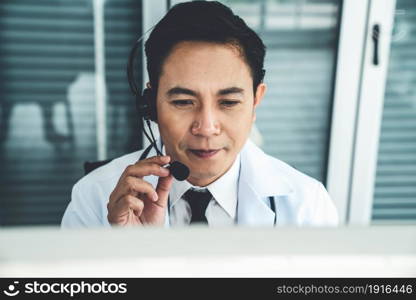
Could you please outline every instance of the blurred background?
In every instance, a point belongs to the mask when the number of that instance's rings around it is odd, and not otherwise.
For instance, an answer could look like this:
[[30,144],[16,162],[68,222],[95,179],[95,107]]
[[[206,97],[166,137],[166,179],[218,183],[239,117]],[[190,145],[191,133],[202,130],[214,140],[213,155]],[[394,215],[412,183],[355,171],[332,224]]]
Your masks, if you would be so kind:
[[[262,37],[267,47],[265,66],[268,92],[258,111],[253,138],[265,151],[324,183],[336,204],[343,224],[416,224],[416,0],[227,0],[222,2],[228,5]],[[84,175],[83,163],[116,157],[143,148],[141,122],[135,111],[134,99],[129,90],[125,71],[129,51],[134,42],[158,21],[172,5],[182,1],[150,0],[1,0],[0,8],[0,226],[58,225],[69,201],[73,184]],[[137,61],[137,80],[142,86],[146,79],[143,56],[139,54]]]

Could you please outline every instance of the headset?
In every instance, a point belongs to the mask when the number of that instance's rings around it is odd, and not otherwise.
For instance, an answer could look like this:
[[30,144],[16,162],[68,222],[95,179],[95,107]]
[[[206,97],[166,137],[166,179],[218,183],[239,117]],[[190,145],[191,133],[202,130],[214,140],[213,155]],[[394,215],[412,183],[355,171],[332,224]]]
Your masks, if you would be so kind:
[[[158,155],[163,156],[162,152],[158,148],[155,137],[154,137],[151,126],[150,121],[157,122],[156,93],[152,88],[145,88],[141,94],[134,76],[134,61],[141,43],[148,31],[154,28],[152,27],[142,36],[136,41],[130,52],[127,67],[127,76],[129,85],[132,92],[135,97],[136,107],[138,115],[143,117],[144,121],[149,129],[150,135],[149,135],[143,126],[143,131],[151,146],[155,149]],[[167,165],[167,167],[175,178],[181,182],[189,177],[190,171],[188,167],[179,161],[174,161]]]

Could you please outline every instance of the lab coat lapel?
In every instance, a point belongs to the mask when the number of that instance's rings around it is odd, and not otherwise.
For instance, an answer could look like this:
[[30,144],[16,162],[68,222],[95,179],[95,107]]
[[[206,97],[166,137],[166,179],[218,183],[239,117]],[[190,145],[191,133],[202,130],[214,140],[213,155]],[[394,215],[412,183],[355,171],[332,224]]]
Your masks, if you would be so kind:
[[241,153],[241,159],[240,174],[238,190],[237,223],[245,225],[274,226],[275,215],[268,205],[268,196],[276,197],[276,201],[280,196],[289,195],[292,191],[291,187],[284,175],[279,172],[273,163],[272,158],[267,155],[250,141],[248,140]]
[[263,200],[261,196],[254,190],[246,180],[241,180],[239,186],[238,194],[237,215],[237,223],[245,225],[262,225],[273,226],[275,216],[273,212],[266,204]]

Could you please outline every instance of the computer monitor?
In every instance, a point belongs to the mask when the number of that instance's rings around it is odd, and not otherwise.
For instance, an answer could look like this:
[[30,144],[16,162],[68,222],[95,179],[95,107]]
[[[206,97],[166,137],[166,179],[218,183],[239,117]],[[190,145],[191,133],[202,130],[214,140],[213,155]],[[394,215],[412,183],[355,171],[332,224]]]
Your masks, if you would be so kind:
[[168,229],[131,227],[125,228],[72,230],[55,228],[14,228],[0,230],[0,277],[213,277],[416,277],[416,226],[374,226],[372,227],[314,228],[248,228],[242,227],[220,228],[185,227]]

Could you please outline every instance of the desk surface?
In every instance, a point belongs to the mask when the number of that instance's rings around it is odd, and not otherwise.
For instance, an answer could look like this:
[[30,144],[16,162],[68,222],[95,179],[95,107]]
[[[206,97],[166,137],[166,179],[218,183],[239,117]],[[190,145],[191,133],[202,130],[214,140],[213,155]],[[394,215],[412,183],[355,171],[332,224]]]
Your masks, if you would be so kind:
[[416,276],[416,226],[372,226],[374,227],[322,228],[283,228],[271,229],[234,227],[234,228],[182,228],[176,229],[132,228],[74,230],[63,230],[56,228],[19,228],[1,229],[0,234],[0,277],[57,276],[103,277],[178,276],[251,276],[272,277],[289,276],[350,277],[369,276],[373,277]]

